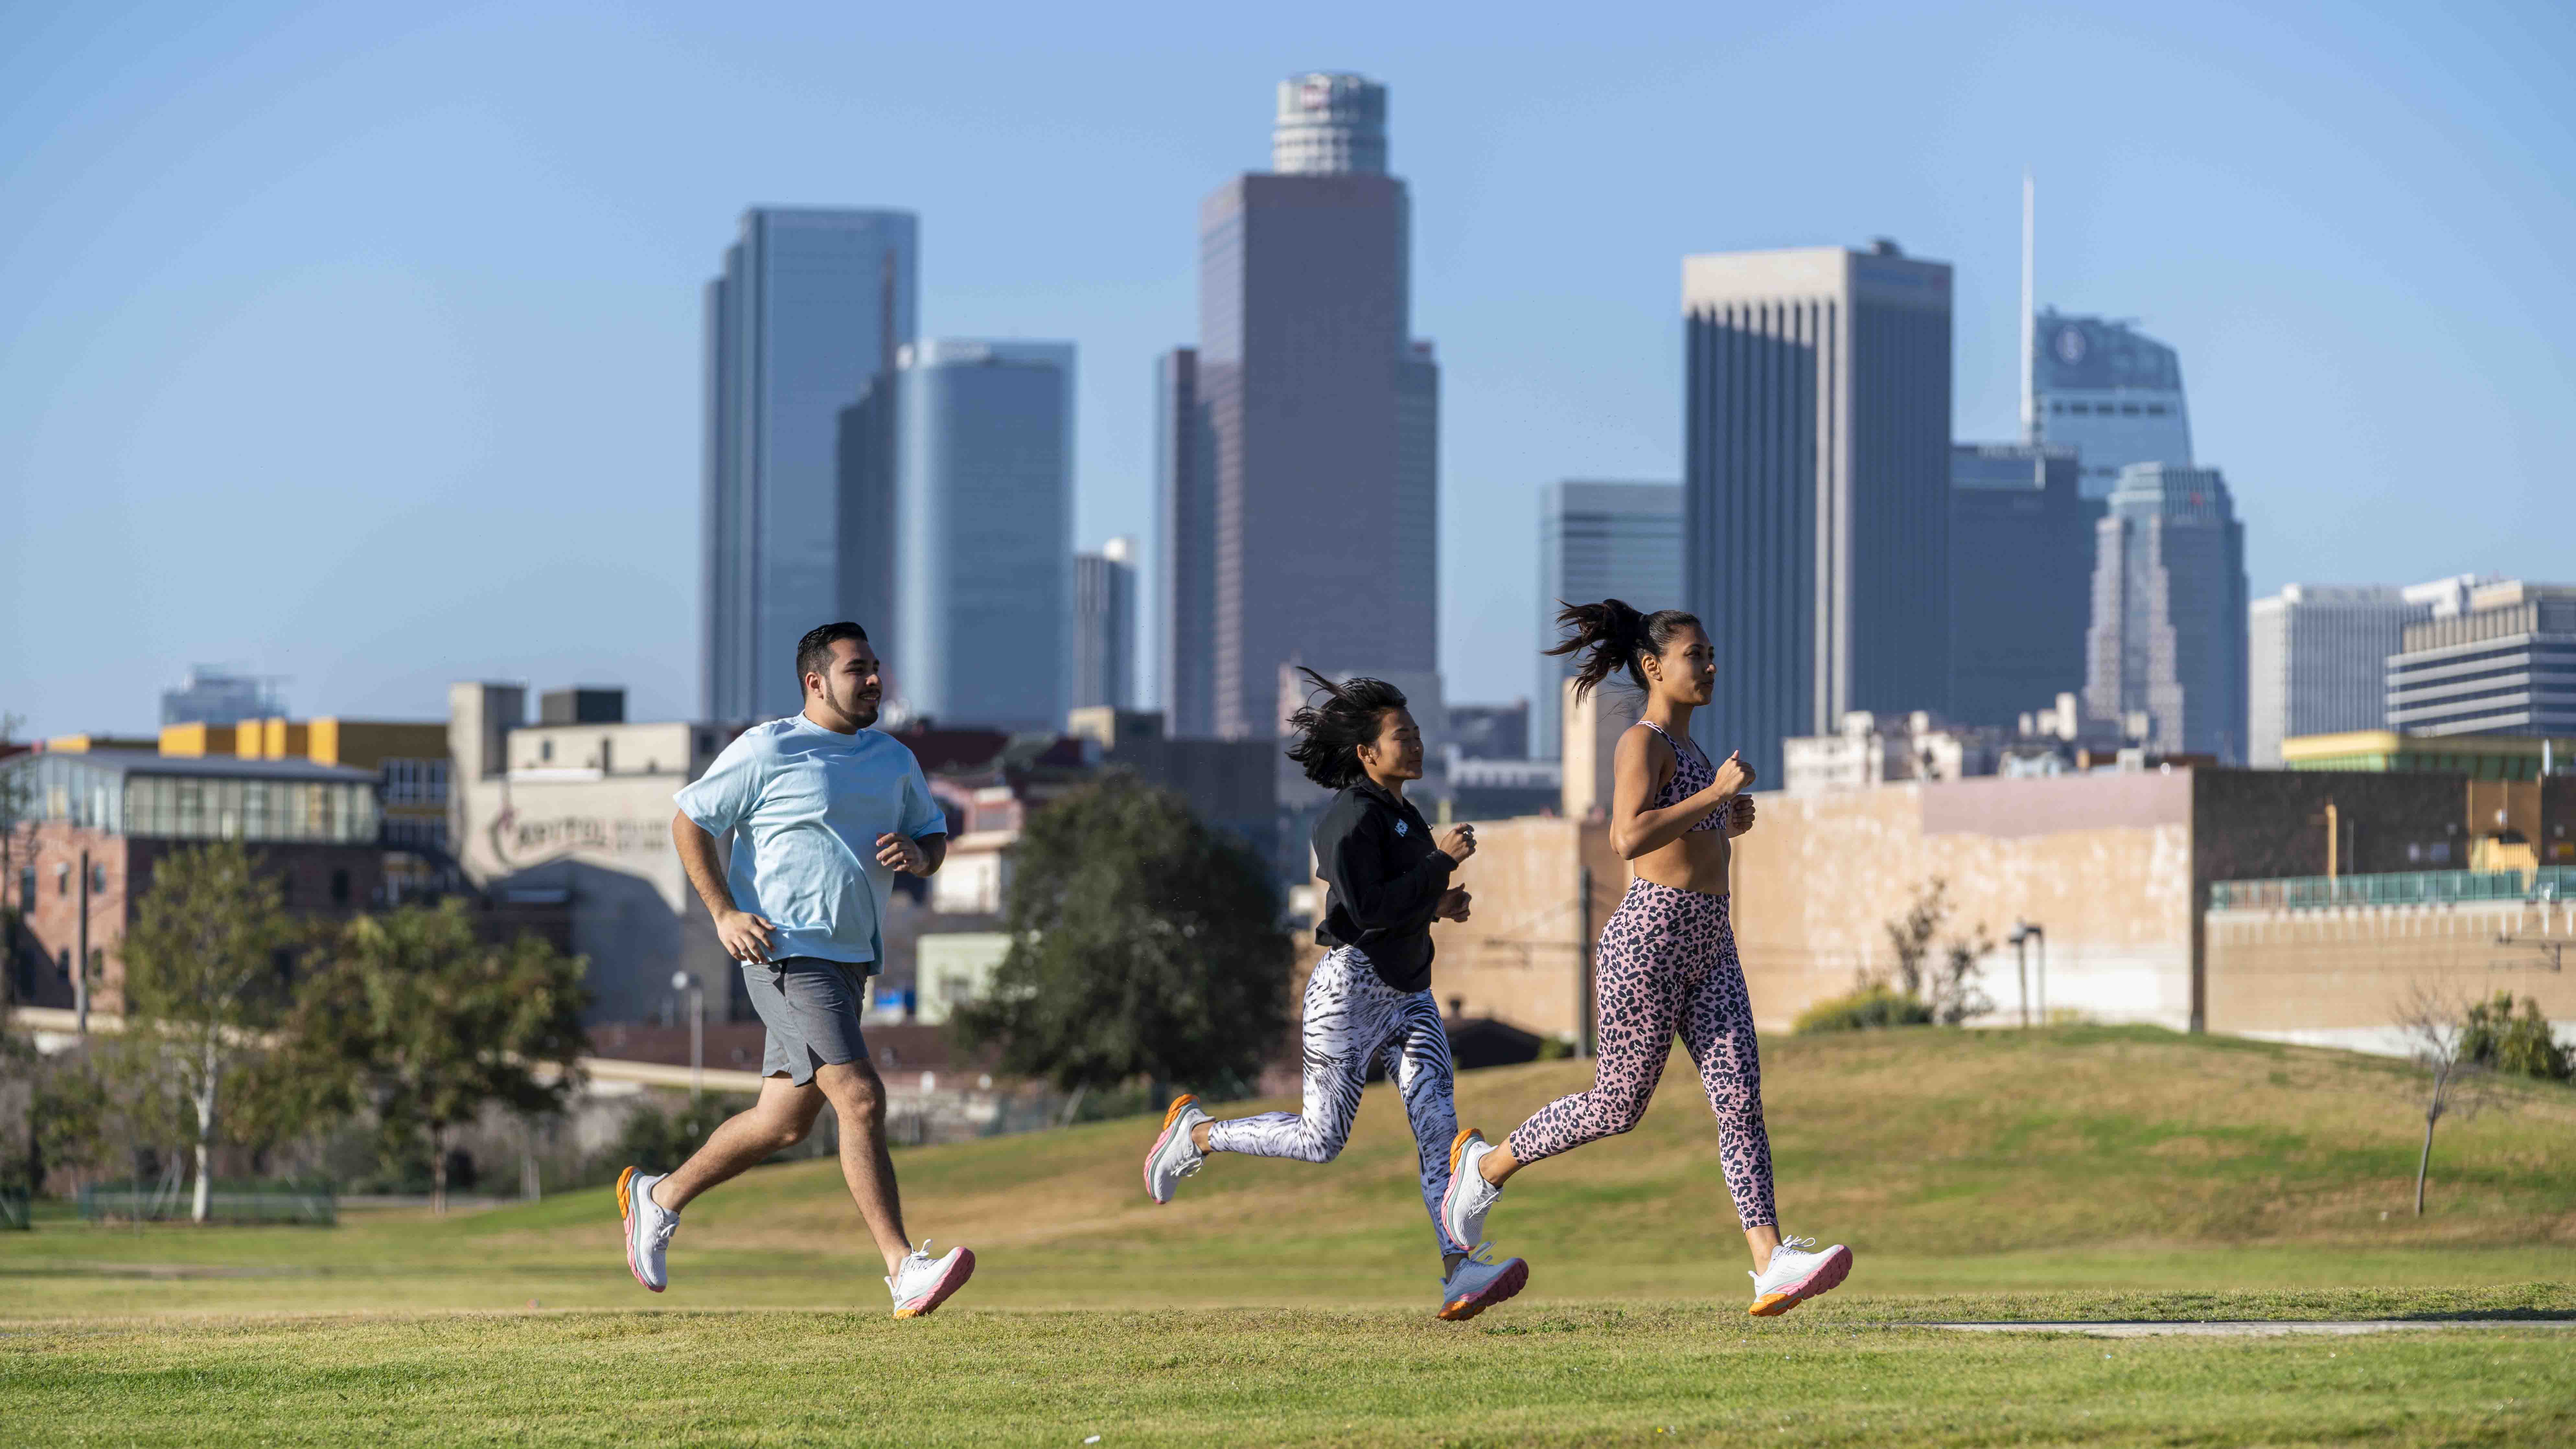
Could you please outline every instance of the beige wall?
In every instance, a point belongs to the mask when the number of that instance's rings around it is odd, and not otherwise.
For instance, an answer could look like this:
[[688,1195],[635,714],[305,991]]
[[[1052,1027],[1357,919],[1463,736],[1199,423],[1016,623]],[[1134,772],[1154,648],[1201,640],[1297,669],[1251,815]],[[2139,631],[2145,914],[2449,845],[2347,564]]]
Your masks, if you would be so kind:
[[1929,878],[1945,877],[1954,909],[1949,934],[1968,935],[1981,922],[1997,944],[1984,969],[1983,988],[1999,1008],[1988,1024],[2014,1019],[2019,1009],[2013,950],[2002,942],[2017,918],[2038,923],[2046,936],[2046,1005],[2103,1020],[2152,1022],[2180,1029],[2190,1026],[2192,931],[2190,775],[2170,774],[1900,784],[1819,795],[1760,794],[1758,826],[1736,843],[1733,919],[1759,1027],[1783,1031],[1809,1004],[1852,990],[1858,971],[1893,967],[1885,923],[1902,915]]
[[[1432,988],[1443,1007],[1471,1016],[1488,1016],[1541,1035],[1571,1040],[1585,1029],[1584,981],[1589,947],[1628,885],[1627,865],[1609,850],[1604,825],[1547,816],[1477,822],[1478,851],[1453,878],[1474,897],[1470,920],[1434,925],[1435,964]],[[1589,910],[1580,891],[1586,864],[1593,874]]]
[[[2272,1039],[2394,1053],[2407,1050],[2394,1019],[2419,985],[2458,1003],[2503,992],[2536,1000],[2564,1035],[2576,1027],[2576,976],[2565,969],[2567,947],[2576,946],[2576,903],[2557,901],[2283,910],[2214,910],[2207,916],[2206,947],[2210,1030]],[[2557,970],[2545,942],[2558,946]]]

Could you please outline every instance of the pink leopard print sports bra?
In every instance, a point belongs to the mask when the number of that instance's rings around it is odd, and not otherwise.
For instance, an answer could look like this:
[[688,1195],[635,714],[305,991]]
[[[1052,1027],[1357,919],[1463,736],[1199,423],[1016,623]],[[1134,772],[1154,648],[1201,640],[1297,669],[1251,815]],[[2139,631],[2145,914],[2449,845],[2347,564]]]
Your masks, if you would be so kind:
[[[1676,768],[1673,775],[1656,797],[1650,808],[1661,809],[1677,804],[1713,783],[1716,769],[1695,744],[1686,750],[1663,729],[1650,720],[1640,721],[1664,739],[1676,756]],[[1693,831],[1718,829],[1723,823],[1726,811],[1714,811],[1689,828]]]

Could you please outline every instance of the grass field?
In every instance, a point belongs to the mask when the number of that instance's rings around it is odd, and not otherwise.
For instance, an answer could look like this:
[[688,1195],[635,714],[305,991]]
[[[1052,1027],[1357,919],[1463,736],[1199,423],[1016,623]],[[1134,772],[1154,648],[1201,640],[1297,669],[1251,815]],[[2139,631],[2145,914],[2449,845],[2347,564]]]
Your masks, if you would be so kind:
[[[626,1276],[605,1191],[434,1222],[414,1214],[352,1215],[339,1229],[117,1229],[58,1224],[0,1237],[0,1397],[22,1442],[513,1442],[1252,1443],[1761,1442],[2554,1443],[2576,1438],[2576,1332],[2536,1324],[2355,1339],[2149,1340],[1963,1335],[1906,1326],[1938,1319],[2576,1317],[2576,1092],[2533,1086],[2503,1110],[2442,1127],[2427,1216],[2408,1211],[2417,1132],[2401,1067],[2358,1057],[2145,1031],[2065,1028],[2035,1034],[1902,1032],[1770,1044],[1765,1079],[1787,1228],[1852,1245],[1859,1262],[1846,1288],[1779,1321],[1746,1319],[1743,1251],[1686,1064],[1638,1131],[1519,1178],[1488,1230],[1534,1266],[1529,1292],[1469,1326],[1432,1323],[1436,1269],[1399,1109],[1374,1092],[1344,1157],[1324,1167],[1220,1157],[1161,1209],[1137,1185],[1145,1120],[897,1154],[913,1231],[977,1248],[975,1284],[931,1321],[895,1325],[830,1163],[768,1168],[694,1206],[672,1252],[673,1290],[651,1298]],[[1473,1073],[1461,1083],[1461,1116],[1497,1132],[1586,1075],[1577,1063]]]

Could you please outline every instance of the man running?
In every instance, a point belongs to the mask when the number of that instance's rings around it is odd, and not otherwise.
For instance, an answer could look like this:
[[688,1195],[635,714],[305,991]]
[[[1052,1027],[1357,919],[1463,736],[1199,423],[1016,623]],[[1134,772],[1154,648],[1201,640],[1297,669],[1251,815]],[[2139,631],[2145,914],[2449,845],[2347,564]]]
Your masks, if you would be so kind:
[[[753,727],[728,745],[700,779],[678,792],[672,838],[727,953],[741,963],[750,998],[766,1029],[762,1089],[755,1106],[723,1123],[685,1164],[663,1177],[625,1168],[617,1189],[631,1272],[650,1291],[664,1291],[666,1248],[689,1201],[803,1139],[827,1101],[837,1113],[844,1179],[885,1262],[896,1318],[928,1315],[968,1280],[974,1255],[962,1246],[937,1259],[909,1247],[884,1132],[884,1092],[861,1037],[859,1010],[865,979],[882,969],[881,922],[893,871],[929,876],[942,866],[947,845],[945,817],[909,749],[873,729],[881,699],[880,662],[857,623],[818,626],[802,637],[796,654],[805,703],[800,714]],[[717,838],[733,835],[730,870],[719,867]]]

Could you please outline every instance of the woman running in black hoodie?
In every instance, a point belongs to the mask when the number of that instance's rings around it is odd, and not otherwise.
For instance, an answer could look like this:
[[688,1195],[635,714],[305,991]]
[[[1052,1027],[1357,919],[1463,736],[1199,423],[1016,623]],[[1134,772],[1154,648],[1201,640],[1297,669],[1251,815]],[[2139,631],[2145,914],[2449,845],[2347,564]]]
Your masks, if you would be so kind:
[[1449,878],[1475,851],[1474,827],[1460,823],[1435,834],[1404,794],[1404,785],[1422,776],[1422,739],[1401,692],[1383,681],[1358,677],[1338,685],[1306,669],[1322,697],[1290,717],[1299,740],[1287,752],[1314,782],[1340,791],[1314,828],[1313,846],[1328,898],[1315,938],[1330,949],[1308,980],[1303,1009],[1304,1103],[1300,1113],[1274,1112],[1225,1121],[1212,1121],[1188,1094],[1173,1101],[1143,1169],[1150,1196],[1168,1202],[1180,1178],[1196,1173],[1210,1151],[1321,1162],[1335,1158],[1349,1135],[1371,1063],[1381,1061],[1402,1095],[1417,1142],[1423,1200],[1444,1259],[1441,1319],[1467,1319],[1520,1291],[1528,1275],[1522,1259],[1493,1262],[1482,1244],[1451,1244],[1439,1228],[1439,1206],[1448,1187],[1451,1143],[1456,1134],[1452,1064],[1439,1010],[1429,987],[1433,919],[1466,920],[1471,898]]

